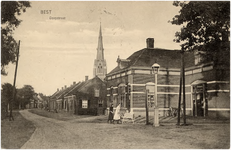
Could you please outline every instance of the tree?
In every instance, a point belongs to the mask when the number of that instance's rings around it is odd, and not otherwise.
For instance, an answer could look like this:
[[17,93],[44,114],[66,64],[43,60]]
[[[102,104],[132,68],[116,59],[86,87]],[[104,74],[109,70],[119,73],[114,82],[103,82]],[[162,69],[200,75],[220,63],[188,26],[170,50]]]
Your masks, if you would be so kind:
[[[230,60],[229,56],[230,50],[229,40],[230,20],[230,1],[194,1],[184,2],[176,1],[172,4],[177,7],[181,7],[179,13],[181,14],[175,16],[172,20],[171,23],[175,25],[183,25],[180,31],[175,33],[175,37],[174,41],[178,43],[182,42],[181,46],[182,56],[182,66],[181,71],[182,75],[180,79],[180,88],[183,83],[183,109],[184,125],[186,125],[185,102],[185,81],[184,74],[185,76],[184,69],[184,51],[203,51],[205,54],[204,62],[213,61],[215,65],[215,68],[222,65],[229,66],[229,62]],[[181,91],[180,89],[179,95],[178,118],[178,125],[180,121],[180,105],[181,97],[180,99]]]
[[15,28],[19,26],[22,20],[20,20],[15,16],[21,15],[22,12],[25,12],[27,7],[30,7],[30,2],[26,1],[2,1],[1,4],[1,49],[1,73],[2,75],[6,75],[5,66],[7,66],[10,62],[14,63],[16,60],[16,50],[17,44],[15,40],[12,35]]
[[20,89],[18,89],[17,96],[17,100],[20,102],[18,102],[20,106],[20,107],[25,108],[27,104],[31,103],[30,102],[30,99],[32,99],[34,94],[35,94],[34,88],[30,85],[24,85],[24,87]]
[[2,85],[2,88],[1,95],[2,93],[1,97],[1,101],[2,113],[3,113],[5,114],[1,114],[5,117],[9,116],[8,115],[8,106],[11,100],[13,100],[13,87],[10,83],[6,83]]
[[[180,14],[175,16],[172,20],[171,23],[175,25],[183,25],[180,31],[175,33],[175,37],[174,41],[178,43],[183,42],[182,47],[183,51],[192,50],[197,50],[204,51],[211,58],[207,58],[215,62],[215,64],[219,64],[223,62],[223,64],[227,64],[227,60],[229,62],[230,45],[229,41],[230,23],[230,1],[195,1],[183,2],[177,1],[172,4],[177,7],[181,7]],[[221,57],[223,59],[217,59]]]

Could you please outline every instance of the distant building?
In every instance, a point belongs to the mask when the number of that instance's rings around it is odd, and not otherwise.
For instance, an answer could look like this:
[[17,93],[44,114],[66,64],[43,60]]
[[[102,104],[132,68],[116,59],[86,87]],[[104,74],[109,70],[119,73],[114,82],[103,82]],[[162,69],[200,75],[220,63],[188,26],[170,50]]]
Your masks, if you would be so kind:
[[104,80],[105,76],[106,78],[107,71],[106,60],[104,59],[104,55],[103,40],[101,28],[101,23],[100,26],[98,41],[97,54],[95,61],[94,60],[93,76],[93,77],[97,76],[102,80]]
[[[117,66],[110,72],[106,75],[107,87],[107,96],[108,108],[113,102],[114,106],[121,102],[121,109],[128,109],[136,115],[140,115],[145,116],[145,99],[148,98],[149,104],[149,111],[153,113],[154,91],[154,75],[152,72],[151,67],[156,61],[160,66],[157,82],[157,92],[159,111],[160,116],[164,116],[168,112],[170,107],[178,108],[179,85],[181,62],[180,50],[171,50],[156,48],[154,48],[154,38],[149,38],[146,40],[147,44],[147,48],[142,49],[133,53],[131,56],[126,59],[117,58]],[[213,61],[202,62],[203,58],[203,53],[197,52],[185,52],[185,62],[186,106],[186,114],[194,116],[206,116],[229,117],[230,109],[230,98],[229,94],[230,80],[230,71],[229,67],[225,67],[215,66]],[[147,89],[149,91],[146,96]]]

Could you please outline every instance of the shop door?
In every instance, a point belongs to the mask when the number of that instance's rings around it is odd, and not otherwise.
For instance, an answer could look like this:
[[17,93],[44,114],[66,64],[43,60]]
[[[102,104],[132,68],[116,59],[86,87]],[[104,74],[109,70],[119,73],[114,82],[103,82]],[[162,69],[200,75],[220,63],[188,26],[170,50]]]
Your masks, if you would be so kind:
[[197,85],[194,85],[193,88],[193,116],[207,116],[208,109],[206,91],[206,84],[201,84]]

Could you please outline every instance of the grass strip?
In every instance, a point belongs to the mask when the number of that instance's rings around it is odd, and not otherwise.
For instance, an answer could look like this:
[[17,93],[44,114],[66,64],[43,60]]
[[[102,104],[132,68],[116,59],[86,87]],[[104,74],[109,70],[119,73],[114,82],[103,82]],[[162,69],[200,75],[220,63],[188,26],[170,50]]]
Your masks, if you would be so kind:
[[25,119],[19,112],[20,111],[13,111],[14,121],[9,121],[9,119],[8,118],[3,120],[1,120],[1,148],[8,149],[18,149],[22,147],[30,138],[36,128],[35,127],[32,122]]

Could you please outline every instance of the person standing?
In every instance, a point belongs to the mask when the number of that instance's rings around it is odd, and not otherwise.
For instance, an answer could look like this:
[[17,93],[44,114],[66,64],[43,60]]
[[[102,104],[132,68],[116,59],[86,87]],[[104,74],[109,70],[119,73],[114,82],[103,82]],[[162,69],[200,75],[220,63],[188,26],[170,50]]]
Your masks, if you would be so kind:
[[113,121],[113,105],[112,103],[109,109],[108,123],[112,123]]
[[119,104],[116,108],[113,120],[118,122],[116,123],[119,123],[120,119],[120,102]]

